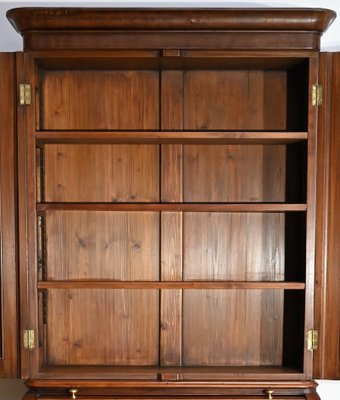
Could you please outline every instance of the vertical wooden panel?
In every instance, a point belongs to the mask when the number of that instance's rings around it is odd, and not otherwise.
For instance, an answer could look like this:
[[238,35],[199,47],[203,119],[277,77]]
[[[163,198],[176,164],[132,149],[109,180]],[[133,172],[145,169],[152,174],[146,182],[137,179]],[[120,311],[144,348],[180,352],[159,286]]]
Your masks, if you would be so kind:
[[324,87],[324,104],[319,109],[319,134],[318,169],[319,173],[318,178],[319,183],[318,192],[316,259],[316,309],[316,325],[320,332],[320,347],[314,358],[314,377],[325,379],[340,379],[340,248],[340,215],[339,211],[340,197],[340,162],[339,158],[340,146],[339,130],[340,126],[340,116],[339,112],[340,104],[340,53],[321,54],[321,83]]
[[264,88],[263,99],[264,103],[263,124],[263,130],[285,130],[287,127],[287,78],[287,73],[284,71],[267,71],[264,75]]
[[159,129],[159,75],[157,71],[125,71],[75,70],[73,71],[45,71],[40,73],[40,86],[41,96],[40,100],[41,118],[41,130],[100,130],[113,129],[118,130],[131,129]]
[[236,280],[267,281],[284,280],[284,214],[218,213],[185,213],[184,222],[184,268],[183,275],[185,280]]
[[[183,71],[173,71],[162,71],[161,78],[161,100],[162,106],[161,128],[164,130],[179,130],[183,129]],[[174,144],[161,144],[162,151],[161,182],[162,187],[161,200],[165,202],[178,202],[183,201],[183,183],[182,178],[183,172],[182,145]]]
[[170,71],[162,71],[161,76],[161,128],[164,130],[179,130],[183,129],[183,71],[168,70]]
[[146,280],[151,281],[159,279],[159,212],[124,212],[68,211],[46,211],[47,263],[47,279],[51,280],[82,279]]
[[[174,290],[161,290],[161,314],[160,359],[161,365],[181,365],[182,361],[182,290]],[[182,281],[182,213],[174,212],[163,212],[161,215],[161,239],[161,280],[166,281]]]
[[285,121],[286,89],[284,71],[186,71],[184,75],[184,129],[215,130],[221,129],[238,130],[282,129]]
[[281,202],[285,200],[285,146],[281,145],[266,146],[258,145],[254,146],[246,145],[185,145],[183,150],[184,180],[184,200],[190,202]]
[[182,231],[183,217],[181,212],[161,212],[161,280],[166,281],[178,281],[182,280]]
[[173,144],[171,145],[161,145],[162,156],[161,157],[162,162],[161,169],[161,202],[179,202],[183,201],[183,145],[177,144]]
[[[165,366],[182,365],[182,290],[161,290],[160,353],[160,363]],[[182,213],[164,212],[161,215],[161,281],[182,281],[182,230],[183,218]],[[183,71],[169,71],[162,71],[161,78],[161,128],[165,130],[183,130]],[[161,202],[183,202],[183,146],[179,144],[161,144]]]
[[[282,343],[277,343],[282,334],[282,320],[283,312],[282,291],[240,290],[230,290],[226,291],[214,290],[185,290],[183,302],[183,365],[190,365],[242,366],[271,365],[281,365]],[[261,318],[255,318],[261,314]]]
[[155,145],[68,145],[59,144],[55,145],[46,145],[44,153],[45,163],[45,201],[58,202],[130,202],[159,201],[160,194],[159,181],[159,146]]
[[105,289],[58,289],[48,291],[47,334],[47,361],[49,365],[158,365],[159,329],[159,301],[158,290],[119,289],[115,290]]
[[17,374],[17,323],[17,281],[16,224],[15,161],[15,120],[16,116],[15,109],[16,90],[15,86],[14,55],[9,53],[0,53],[0,60],[0,172],[0,378],[14,378]]

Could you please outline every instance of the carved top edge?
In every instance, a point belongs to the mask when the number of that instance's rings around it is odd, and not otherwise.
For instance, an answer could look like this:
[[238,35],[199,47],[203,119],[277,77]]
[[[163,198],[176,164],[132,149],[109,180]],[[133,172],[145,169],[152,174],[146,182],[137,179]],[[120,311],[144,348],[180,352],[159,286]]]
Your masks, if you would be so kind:
[[307,31],[322,33],[327,29],[336,17],[336,13],[330,9],[296,8],[249,8],[193,9],[132,9],[110,8],[18,8],[7,11],[7,17],[15,29],[23,35],[30,31],[77,31],[154,30],[193,30],[197,31],[218,30],[253,31],[261,30],[274,31]]

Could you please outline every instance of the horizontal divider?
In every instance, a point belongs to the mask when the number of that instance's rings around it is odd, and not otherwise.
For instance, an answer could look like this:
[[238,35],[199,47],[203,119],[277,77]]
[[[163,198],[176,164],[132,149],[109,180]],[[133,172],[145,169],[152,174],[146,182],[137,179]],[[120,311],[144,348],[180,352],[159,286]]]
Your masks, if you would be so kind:
[[37,203],[37,211],[41,212],[49,210],[61,210],[84,211],[149,211],[206,212],[302,212],[307,210],[307,205],[302,203],[297,204],[277,203]]
[[291,143],[308,139],[308,132],[268,131],[36,131],[35,136],[38,143],[109,143],[190,143],[209,142],[210,144],[217,143],[231,143],[270,144]]
[[256,289],[279,290],[305,290],[305,283],[298,282],[270,281],[208,281],[138,281],[112,281],[108,280],[94,281],[75,280],[71,281],[44,281],[38,282],[38,289],[121,289]]

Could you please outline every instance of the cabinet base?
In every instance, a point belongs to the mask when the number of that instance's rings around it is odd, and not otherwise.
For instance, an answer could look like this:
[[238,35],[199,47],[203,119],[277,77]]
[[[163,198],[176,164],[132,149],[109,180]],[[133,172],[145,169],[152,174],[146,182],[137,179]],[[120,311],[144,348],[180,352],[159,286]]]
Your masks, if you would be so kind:
[[182,382],[156,382],[120,381],[50,380],[30,380],[25,383],[29,390],[22,400],[42,399],[47,400],[71,399],[75,398],[93,400],[103,399],[108,400],[119,400],[123,395],[125,400],[158,400],[164,398],[168,400],[201,400],[206,397],[212,400],[236,400],[267,399],[272,398],[290,400],[296,399],[321,400],[316,391],[317,384],[313,381],[301,381],[297,382],[287,381],[256,381],[204,382]]

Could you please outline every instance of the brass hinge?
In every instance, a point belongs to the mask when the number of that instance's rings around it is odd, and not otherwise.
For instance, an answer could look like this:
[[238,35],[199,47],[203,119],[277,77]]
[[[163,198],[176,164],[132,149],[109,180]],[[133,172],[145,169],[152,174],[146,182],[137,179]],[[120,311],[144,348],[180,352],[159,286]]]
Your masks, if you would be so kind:
[[316,330],[312,329],[308,331],[307,346],[308,350],[312,351],[317,350],[318,346],[318,331]]
[[24,349],[29,350],[33,350],[35,347],[35,337],[34,330],[24,330],[23,335]]
[[313,85],[312,88],[312,105],[314,106],[318,106],[322,105],[323,99],[323,87],[320,85]]
[[30,105],[31,103],[31,85],[29,84],[20,84],[19,87],[19,104],[22,105]]

